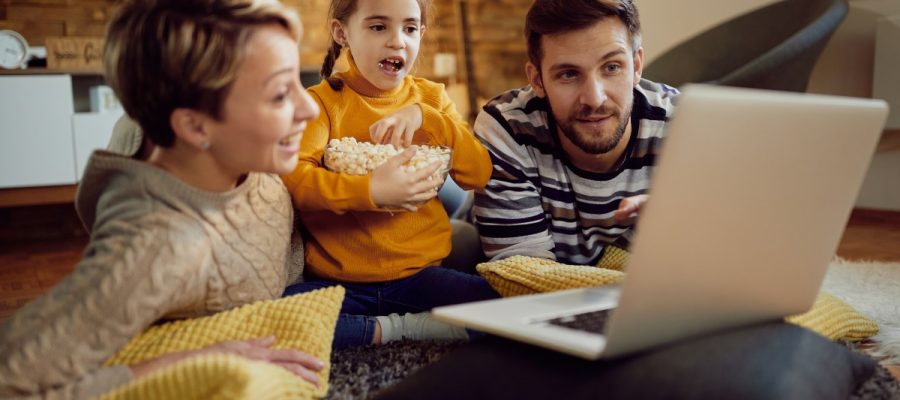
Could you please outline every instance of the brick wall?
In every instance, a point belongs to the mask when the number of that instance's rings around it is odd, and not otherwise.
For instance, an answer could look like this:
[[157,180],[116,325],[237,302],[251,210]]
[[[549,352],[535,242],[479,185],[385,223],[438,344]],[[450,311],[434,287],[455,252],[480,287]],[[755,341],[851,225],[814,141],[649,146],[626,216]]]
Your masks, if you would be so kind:
[[103,36],[106,21],[115,8],[115,2],[107,0],[84,0],[80,1],[66,0],[0,0],[0,29],[9,29],[14,30],[22,34],[32,46],[44,46],[45,38],[53,36]]
[[526,42],[523,34],[525,14],[532,0],[467,0],[469,34],[471,42],[471,52],[477,97],[481,99],[489,99],[506,90],[526,84],[525,65],[527,59]]
[[[525,42],[522,36],[524,15],[531,0],[466,0],[474,78],[477,98],[487,99],[507,89],[524,85]],[[48,36],[103,36],[107,19],[116,9],[118,0],[0,0],[0,29],[11,29],[23,34],[32,46],[42,46]],[[458,58],[455,80],[462,82],[465,75],[460,27],[459,0],[434,0],[431,11],[431,21],[425,34],[415,74],[447,83],[450,79],[433,77],[433,56],[439,52],[456,54]],[[283,0],[286,4],[296,7],[300,12],[305,28],[301,58],[305,68],[318,70],[328,45],[327,15],[329,0]]]

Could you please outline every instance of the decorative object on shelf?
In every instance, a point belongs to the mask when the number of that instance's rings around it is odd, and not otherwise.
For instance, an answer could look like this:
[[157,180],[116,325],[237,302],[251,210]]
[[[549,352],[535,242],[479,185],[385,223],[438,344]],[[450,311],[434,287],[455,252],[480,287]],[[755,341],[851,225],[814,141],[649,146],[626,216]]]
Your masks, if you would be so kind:
[[29,56],[27,62],[27,68],[46,68],[47,64],[47,50],[45,46],[31,46],[29,49]]
[[47,56],[47,69],[53,69],[102,71],[102,54],[104,43],[104,37],[48,37],[46,40]]
[[104,85],[96,85],[98,86],[93,86],[89,89],[90,103],[90,108],[91,112],[100,113],[106,113],[120,111],[122,110],[121,105],[111,87]]
[[20,34],[11,30],[0,30],[0,67],[7,69],[20,69],[25,68],[27,63],[29,46],[25,38]]

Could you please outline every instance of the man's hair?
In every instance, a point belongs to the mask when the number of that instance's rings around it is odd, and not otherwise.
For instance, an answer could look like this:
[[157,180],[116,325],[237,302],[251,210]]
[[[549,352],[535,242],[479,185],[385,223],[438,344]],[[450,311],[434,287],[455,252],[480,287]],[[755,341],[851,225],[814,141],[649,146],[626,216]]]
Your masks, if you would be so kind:
[[638,49],[640,41],[640,25],[638,12],[632,0],[535,0],[529,10],[526,17],[525,30],[529,60],[536,66],[540,66],[543,53],[540,39],[544,36],[561,34],[586,28],[608,17],[615,17],[622,21],[628,31],[634,52]]
[[298,15],[275,0],[126,0],[108,25],[104,53],[105,80],[112,87],[128,115],[140,125],[147,137],[156,145],[170,147],[174,144],[175,136],[170,124],[171,113],[177,108],[188,108],[201,111],[220,121],[224,101],[244,55],[244,48],[254,30],[265,24],[280,24],[300,43],[301,25]]

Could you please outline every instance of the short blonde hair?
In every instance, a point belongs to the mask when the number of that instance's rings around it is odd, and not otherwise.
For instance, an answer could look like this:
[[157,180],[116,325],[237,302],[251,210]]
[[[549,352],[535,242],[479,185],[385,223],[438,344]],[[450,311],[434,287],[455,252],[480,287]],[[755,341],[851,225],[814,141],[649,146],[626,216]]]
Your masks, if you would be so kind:
[[222,105],[243,58],[244,48],[253,31],[261,25],[278,24],[286,28],[299,44],[302,27],[297,13],[275,0],[126,0],[108,25],[104,57],[105,76],[108,84],[112,87],[128,115],[135,120],[154,144],[165,147],[172,147],[175,137],[169,122],[171,113],[177,108],[191,108],[205,113],[220,120]]

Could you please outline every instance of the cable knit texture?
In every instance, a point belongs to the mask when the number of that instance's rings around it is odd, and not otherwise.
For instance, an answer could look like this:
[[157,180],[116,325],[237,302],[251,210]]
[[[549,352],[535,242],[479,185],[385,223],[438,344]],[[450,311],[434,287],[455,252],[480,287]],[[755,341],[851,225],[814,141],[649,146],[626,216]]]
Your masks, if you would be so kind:
[[407,75],[399,86],[389,91],[378,90],[365,79],[350,58],[350,71],[336,75],[346,84],[341,91],[335,91],[325,81],[308,89],[322,111],[319,117],[308,125],[301,144],[299,164],[293,172],[283,177],[304,224],[311,234],[307,243],[307,263],[309,270],[317,276],[338,281],[373,282],[393,280],[413,275],[424,267],[436,265],[449,254],[451,231],[449,219],[439,199],[435,197],[424,204],[415,212],[394,211],[390,213],[376,206],[370,196],[370,175],[354,176],[327,171],[322,164],[324,149],[331,138],[353,137],[361,141],[371,141],[369,127],[382,118],[412,104],[417,104],[422,108],[423,126],[416,134],[414,142],[452,147],[450,176],[464,189],[478,189],[485,185],[491,173],[491,162],[486,150],[474,136],[465,121],[461,118],[442,85]]
[[0,326],[0,397],[86,398],[98,395],[132,380],[130,370],[124,366],[102,367],[103,363],[131,339],[158,320],[203,316],[257,301],[279,298],[287,284],[302,274],[302,264],[291,263],[292,209],[287,191],[277,176],[252,173],[237,188],[225,193],[204,192],[186,184],[158,168],[129,157],[137,151],[139,129],[127,121],[116,125],[112,145],[123,144],[118,153],[99,150],[92,155],[78,190],[76,205],[80,216],[92,238],[75,271],[46,294],[22,308]]

